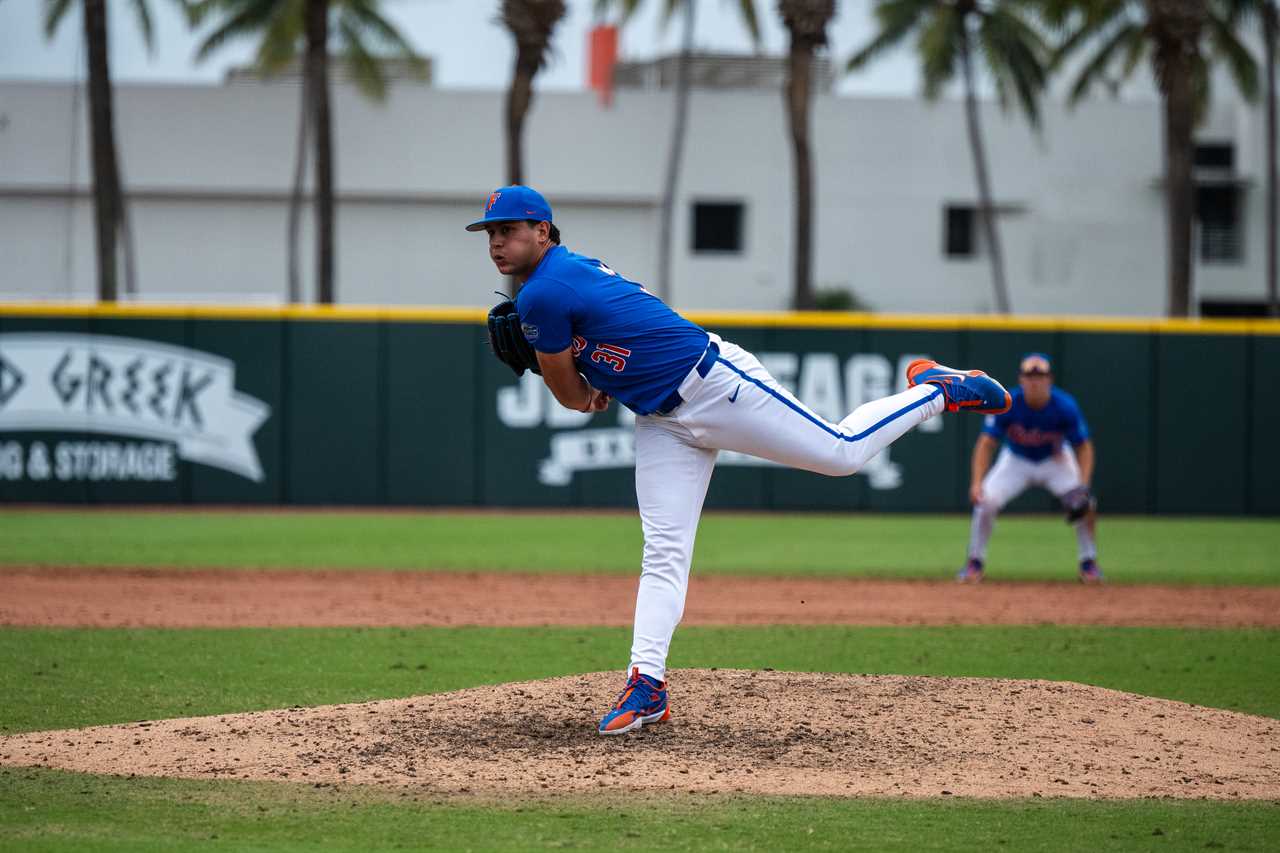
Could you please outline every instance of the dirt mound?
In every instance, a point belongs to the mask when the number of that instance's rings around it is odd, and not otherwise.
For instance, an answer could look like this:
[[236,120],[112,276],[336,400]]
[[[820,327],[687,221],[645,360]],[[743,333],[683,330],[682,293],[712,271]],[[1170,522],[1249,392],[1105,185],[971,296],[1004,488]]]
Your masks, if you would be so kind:
[[1280,799],[1280,723],[1274,720],[1076,684],[1039,681],[840,675],[724,670],[685,670],[672,673],[673,720],[624,737],[604,738],[593,733],[599,714],[621,684],[617,673],[597,673],[395,700],[31,733],[0,738],[0,764],[53,767],[95,773],[408,786],[441,793],[525,794],[641,790],[803,795],[1149,797]]

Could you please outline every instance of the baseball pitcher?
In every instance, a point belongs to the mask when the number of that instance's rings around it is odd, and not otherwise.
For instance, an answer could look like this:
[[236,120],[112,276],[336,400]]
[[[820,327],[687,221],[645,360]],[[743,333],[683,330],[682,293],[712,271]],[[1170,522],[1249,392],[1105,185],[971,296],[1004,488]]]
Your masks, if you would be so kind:
[[494,354],[520,376],[526,368],[540,374],[560,405],[583,412],[603,412],[614,398],[635,412],[636,492],[645,540],[626,685],[597,728],[601,735],[618,735],[669,718],[666,663],[670,641],[683,612],[697,526],[718,450],[736,451],[831,476],[848,476],[913,427],[945,410],[1000,414],[1009,408],[1010,394],[982,371],[957,371],[921,358],[907,367],[907,391],[865,404],[838,423],[826,422],[779,384],[752,354],[681,317],[656,297],[603,262],[565,249],[544,196],[526,186],[505,186],[488,195],[481,217],[466,230],[487,232],[489,256],[499,272],[521,284],[515,301],[505,301],[490,311],[489,332]]
[[[1080,580],[1085,583],[1100,583],[1104,578],[1098,565],[1095,536],[1096,501],[1090,489],[1095,460],[1094,449],[1087,424],[1074,397],[1054,386],[1050,359],[1044,353],[1030,353],[1020,361],[1019,388],[1013,392],[1011,406],[1005,413],[989,415],[972,453],[970,496],[973,512],[967,562],[958,575],[960,582],[975,583],[983,579],[987,544],[999,511],[1031,485],[1045,488],[1058,498],[1077,536]],[[992,458],[1002,441],[1003,445],[993,467]]]

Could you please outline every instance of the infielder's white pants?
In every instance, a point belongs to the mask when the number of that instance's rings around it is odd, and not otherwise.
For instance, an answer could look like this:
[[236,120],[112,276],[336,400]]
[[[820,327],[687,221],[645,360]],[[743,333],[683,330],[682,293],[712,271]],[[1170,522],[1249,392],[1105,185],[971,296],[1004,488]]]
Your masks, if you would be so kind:
[[[1000,450],[995,463],[982,481],[983,500],[974,507],[968,553],[970,559],[985,560],[987,545],[994,528],[995,519],[1002,508],[1028,488],[1034,486],[1045,488],[1058,499],[1082,484],[1080,471],[1073,449],[1065,444],[1058,452],[1037,463],[1017,455],[1005,447]],[[1087,524],[1075,524],[1078,543],[1078,555],[1080,560],[1096,558],[1096,544]]]
[[861,406],[838,424],[829,423],[806,407],[776,381],[752,354],[713,335],[720,348],[719,360],[704,378],[692,370],[677,391],[685,401],[669,416],[650,415],[637,417],[635,441],[637,494],[644,535],[643,565],[637,598],[630,666],[660,680],[665,679],[666,660],[672,635],[683,614],[697,526],[718,450],[738,451],[793,467],[832,476],[850,476],[901,435],[945,409],[942,390],[927,384]]

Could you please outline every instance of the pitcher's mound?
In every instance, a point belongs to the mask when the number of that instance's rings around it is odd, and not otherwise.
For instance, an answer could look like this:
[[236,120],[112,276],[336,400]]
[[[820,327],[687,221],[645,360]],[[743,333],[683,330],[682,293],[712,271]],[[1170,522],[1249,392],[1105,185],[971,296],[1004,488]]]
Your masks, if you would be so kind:
[[1274,720],[1070,683],[1037,681],[813,674],[776,672],[685,670],[671,673],[672,721],[608,739],[594,733],[597,720],[622,683],[619,673],[597,673],[395,700],[23,734],[0,738],[0,764],[39,765],[96,773],[410,786],[441,792],[533,794],[630,790],[804,795],[1149,797],[1280,798],[1280,723]]

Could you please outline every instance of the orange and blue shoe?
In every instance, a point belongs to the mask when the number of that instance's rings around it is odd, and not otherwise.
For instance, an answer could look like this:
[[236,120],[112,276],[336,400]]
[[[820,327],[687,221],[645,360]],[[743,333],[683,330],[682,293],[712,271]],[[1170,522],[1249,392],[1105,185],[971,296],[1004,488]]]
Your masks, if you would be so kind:
[[970,583],[974,584],[981,583],[984,577],[984,565],[981,559],[970,558],[957,575],[957,581],[961,583]]
[[944,392],[947,411],[955,412],[963,410],[980,414],[1001,414],[1009,410],[1012,403],[1011,396],[1001,384],[980,370],[962,371],[943,366],[929,359],[916,359],[909,364],[907,370],[908,388],[923,384],[934,384]]
[[665,721],[670,718],[670,714],[666,684],[639,672],[638,668],[633,668],[632,673],[615,704],[599,723],[598,733],[602,735],[618,735],[639,729],[645,724]]
[[1085,559],[1080,562],[1079,571],[1079,579],[1081,583],[1090,584],[1100,584],[1104,582],[1104,577],[1101,570],[1094,559]]

